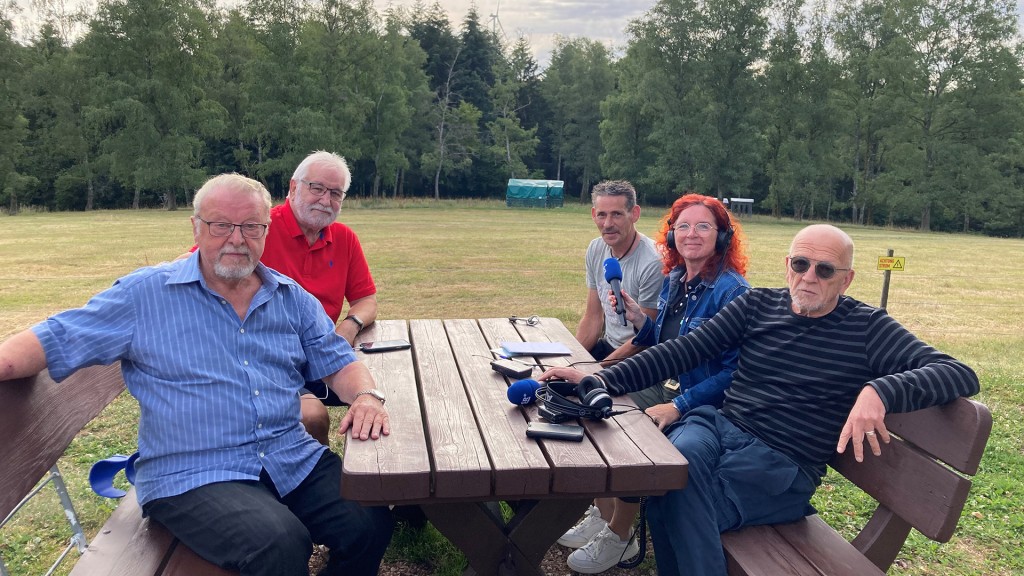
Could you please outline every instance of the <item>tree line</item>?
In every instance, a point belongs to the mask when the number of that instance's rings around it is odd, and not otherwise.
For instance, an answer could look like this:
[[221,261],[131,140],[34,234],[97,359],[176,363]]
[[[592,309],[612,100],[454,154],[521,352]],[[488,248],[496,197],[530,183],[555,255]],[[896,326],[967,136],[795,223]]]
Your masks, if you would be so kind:
[[510,39],[483,24],[475,7],[455,26],[438,2],[377,12],[371,0],[252,0],[226,10],[211,0],[102,0],[89,12],[68,12],[65,0],[35,0],[39,30],[15,35],[13,1],[0,3],[0,205],[12,215],[25,206],[64,210],[183,205],[208,174],[235,171],[261,180],[277,198],[285,195],[292,170],[312,149],[329,149],[348,157],[354,173],[351,192],[360,197],[503,198],[508,178],[564,179],[566,195],[588,201],[591,186],[602,179],[629,179],[647,204],[665,205],[687,189],[723,198],[752,197],[757,212],[782,216],[1024,237],[1024,117],[1022,49],[1014,3],[1007,0],[850,0],[810,3],[799,0],[660,0],[643,16],[628,23],[626,45],[618,49],[584,38],[558,38],[545,69],[541,69],[526,38]]

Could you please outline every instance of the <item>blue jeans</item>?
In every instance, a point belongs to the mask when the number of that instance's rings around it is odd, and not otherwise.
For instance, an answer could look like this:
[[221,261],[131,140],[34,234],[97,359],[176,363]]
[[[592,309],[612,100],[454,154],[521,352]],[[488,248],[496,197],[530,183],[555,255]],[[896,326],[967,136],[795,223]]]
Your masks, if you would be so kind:
[[789,522],[815,512],[808,502],[816,489],[816,480],[808,476],[789,458],[738,428],[712,407],[704,406],[688,412],[681,421],[666,430],[667,437],[689,461],[687,488],[649,498],[647,514],[659,575],[664,576],[675,574],[713,576],[726,574],[726,563],[719,533],[749,525]]

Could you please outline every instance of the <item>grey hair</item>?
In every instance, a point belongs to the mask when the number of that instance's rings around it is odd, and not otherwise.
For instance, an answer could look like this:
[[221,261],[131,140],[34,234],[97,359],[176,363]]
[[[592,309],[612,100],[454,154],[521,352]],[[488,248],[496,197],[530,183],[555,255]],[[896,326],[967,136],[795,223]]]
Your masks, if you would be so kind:
[[349,168],[345,159],[341,156],[331,152],[320,150],[314,152],[306,157],[296,168],[291,179],[297,181],[304,179],[312,166],[318,165],[336,169],[340,172],[343,180],[341,187],[342,192],[347,192],[351,183],[351,174]]
[[266,188],[259,182],[236,173],[227,173],[214,176],[207,180],[197,192],[193,200],[194,216],[200,216],[201,209],[206,195],[214,189],[221,187],[231,188],[235,192],[260,197],[268,215],[272,205],[272,199]]
[[596,198],[603,196],[622,196],[626,198],[626,211],[631,211],[633,207],[637,204],[635,187],[629,182],[624,180],[613,180],[609,181],[604,181],[594,186],[591,194],[592,200],[592,204],[596,206]]

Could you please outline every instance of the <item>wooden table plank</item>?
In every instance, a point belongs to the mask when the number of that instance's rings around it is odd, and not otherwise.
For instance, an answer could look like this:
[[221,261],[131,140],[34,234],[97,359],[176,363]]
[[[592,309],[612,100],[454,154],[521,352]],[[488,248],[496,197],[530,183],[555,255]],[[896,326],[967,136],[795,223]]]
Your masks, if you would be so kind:
[[[370,504],[425,500],[431,495],[431,468],[411,350],[369,354],[357,353],[373,375],[377,387],[385,393],[391,426],[391,434],[376,441],[352,441],[350,433],[346,438],[343,465],[342,495],[347,498]],[[406,322],[401,320],[386,320],[376,322],[361,333],[356,342],[401,338],[410,338]]]
[[[604,494],[608,487],[608,466],[589,435],[581,442],[571,442],[555,440],[537,440],[553,468],[550,492],[555,495]],[[488,338],[496,346],[502,341],[522,340],[536,342],[559,341],[569,344],[569,340],[576,341],[570,334],[568,340],[548,337],[544,329],[561,325],[564,334],[569,334],[557,319],[543,317],[537,326],[513,325],[505,318],[480,320],[480,324]],[[581,349],[571,357],[545,357],[537,360],[546,364],[565,363],[571,360],[593,360],[588,354]],[[536,404],[522,408],[528,421],[539,420]],[[603,427],[608,424],[601,422],[596,424]]]
[[[688,464],[685,458],[650,421],[642,412],[634,410],[605,421],[584,420],[583,423],[598,449],[609,464],[608,490],[614,492],[630,491],[637,486],[643,486],[657,492],[681,488],[686,485]],[[569,359],[559,358],[544,359],[548,363],[568,363],[592,358],[558,319],[543,319],[536,327],[520,327],[524,334],[529,334],[530,341],[557,341],[565,343],[574,353]],[[614,397],[615,411],[628,410],[637,406],[628,396]],[[583,363],[573,367],[592,374],[601,368],[598,364]]]
[[507,400],[507,384],[505,378],[490,368],[492,346],[484,337],[477,322],[472,320],[446,320],[444,323],[467,394],[493,467],[494,495],[502,499],[513,499],[548,494],[551,480],[551,469],[540,448],[536,443],[524,443],[526,421],[522,412]]
[[433,496],[437,498],[472,497],[477,498],[491,495],[491,464],[471,408],[443,323],[439,320],[411,320],[411,335],[415,350],[415,361],[423,402],[423,414],[434,471]]

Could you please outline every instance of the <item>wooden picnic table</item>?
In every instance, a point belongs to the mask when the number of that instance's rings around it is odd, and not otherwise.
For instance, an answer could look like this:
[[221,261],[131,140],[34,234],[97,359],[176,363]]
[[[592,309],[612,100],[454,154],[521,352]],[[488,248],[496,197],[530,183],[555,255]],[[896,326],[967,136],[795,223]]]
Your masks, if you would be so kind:
[[[506,341],[563,342],[573,355],[527,359],[554,366],[593,360],[557,318],[541,318],[537,325],[513,324],[506,318],[379,321],[361,333],[358,341],[406,338],[414,345],[408,350],[360,355],[387,396],[392,433],[376,441],[346,441],[342,485],[342,496],[365,504],[419,505],[436,528],[464,552],[472,570],[479,574],[507,573],[540,575],[540,561],[557,539],[582,516],[593,497],[659,494],[686,486],[687,462],[647,417],[637,410],[602,421],[583,421],[587,434],[582,442],[528,439],[525,435],[527,423],[539,419],[536,406],[519,407],[507,401],[508,380],[490,368],[491,350]],[[514,502],[512,518],[505,520],[497,503]],[[576,365],[584,371],[597,371],[597,364]],[[632,404],[627,397],[620,397],[616,404]]]

